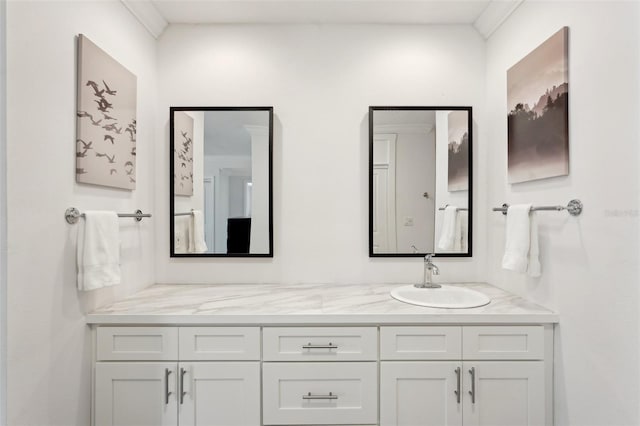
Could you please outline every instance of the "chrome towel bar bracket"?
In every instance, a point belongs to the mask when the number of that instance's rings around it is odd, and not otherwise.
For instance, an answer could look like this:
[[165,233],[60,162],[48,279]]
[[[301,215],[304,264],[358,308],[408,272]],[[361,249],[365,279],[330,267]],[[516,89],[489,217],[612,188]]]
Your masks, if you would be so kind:
[[[554,206],[532,206],[531,211],[561,211],[566,210],[570,215],[574,216],[578,216],[582,213],[583,205],[581,201],[577,199],[573,199],[568,202],[567,206],[556,205]],[[506,216],[509,204],[504,203],[501,207],[495,207],[491,210],[501,212]]]
[[[84,217],[84,213],[81,213],[78,209],[74,207],[69,207],[65,212],[65,219],[69,224],[73,224],[77,223],[80,217]],[[139,209],[134,213],[117,213],[118,217],[133,218],[138,222],[142,221],[143,218],[151,218],[153,215],[144,213]]]

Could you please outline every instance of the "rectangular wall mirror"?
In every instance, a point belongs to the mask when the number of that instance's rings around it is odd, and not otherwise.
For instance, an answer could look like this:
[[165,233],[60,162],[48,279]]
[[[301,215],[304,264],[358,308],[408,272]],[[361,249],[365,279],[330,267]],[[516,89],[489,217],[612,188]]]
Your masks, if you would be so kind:
[[273,113],[273,107],[170,107],[170,257],[273,257],[272,182]]
[[369,257],[400,257],[423,256],[430,252],[437,256],[460,257],[470,257],[472,236],[472,108],[464,106],[448,107],[379,107],[369,108]]

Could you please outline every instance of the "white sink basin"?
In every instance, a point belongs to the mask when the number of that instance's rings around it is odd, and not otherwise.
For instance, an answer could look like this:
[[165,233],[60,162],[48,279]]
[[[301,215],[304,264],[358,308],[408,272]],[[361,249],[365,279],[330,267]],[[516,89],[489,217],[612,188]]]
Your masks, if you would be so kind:
[[444,285],[440,288],[417,288],[412,285],[396,288],[391,291],[391,296],[399,301],[411,304],[422,306],[438,308],[472,308],[486,305],[490,303],[490,298],[484,294],[474,290],[446,285]]

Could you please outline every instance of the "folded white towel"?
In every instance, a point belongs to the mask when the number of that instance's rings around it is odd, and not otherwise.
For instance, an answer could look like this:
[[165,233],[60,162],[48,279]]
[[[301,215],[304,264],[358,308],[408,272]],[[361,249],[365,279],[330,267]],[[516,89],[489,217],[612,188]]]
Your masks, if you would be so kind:
[[537,216],[535,212],[531,212],[530,217],[530,245],[528,259],[528,263],[527,274],[532,277],[537,277],[541,276],[541,265],[539,259],[538,227]]
[[531,204],[523,204],[519,205],[510,206],[507,211],[506,237],[505,252],[502,262],[502,268],[522,273],[527,272],[530,276],[535,277],[540,276],[541,267],[538,258],[539,251],[537,221],[535,214],[530,213],[531,209]]
[[457,215],[454,240],[454,245],[453,250],[457,252],[467,252],[468,246],[468,212],[463,210],[459,210]]
[[115,212],[103,211],[86,211],[84,220],[79,221],[77,244],[77,267],[78,271],[77,286],[79,290],[92,290],[108,286],[112,286],[120,283],[121,279],[119,256],[120,249],[118,216]]
[[192,210],[190,218],[189,233],[189,252],[194,253],[203,253],[207,251],[207,247],[206,243],[204,239],[204,217],[202,211],[198,210]]
[[442,250],[452,250],[455,245],[456,223],[457,216],[458,210],[456,206],[446,205],[443,215],[443,220],[438,244],[438,248]]

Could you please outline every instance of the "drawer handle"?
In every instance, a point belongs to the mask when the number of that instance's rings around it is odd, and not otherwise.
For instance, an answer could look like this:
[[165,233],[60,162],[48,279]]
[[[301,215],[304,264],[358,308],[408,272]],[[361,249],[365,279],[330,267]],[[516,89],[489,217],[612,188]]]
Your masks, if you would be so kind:
[[471,396],[471,400],[474,405],[475,403],[476,396],[475,383],[475,366],[468,370],[471,376],[471,390],[468,392]]
[[455,370],[457,386],[457,390],[454,391],[454,395],[455,394],[457,399],[457,403],[460,404],[461,400],[461,368],[457,367]]
[[310,392],[307,393],[309,394],[301,396],[303,400],[337,400],[338,396],[333,394],[332,392],[329,392],[329,394],[315,394],[315,395]]
[[184,389],[184,377],[187,372],[187,370],[181,367],[180,370],[180,404],[182,405],[184,402],[184,397],[187,393]]
[[173,372],[169,369],[165,367],[165,404],[168,405],[169,403],[169,399],[172,392],[169,391],[169,375]]
[[302,346],[303,349],[338,349],[338,345],[335,345],[330,342],[327,344],[313,344],[309,343],[305,345]]

